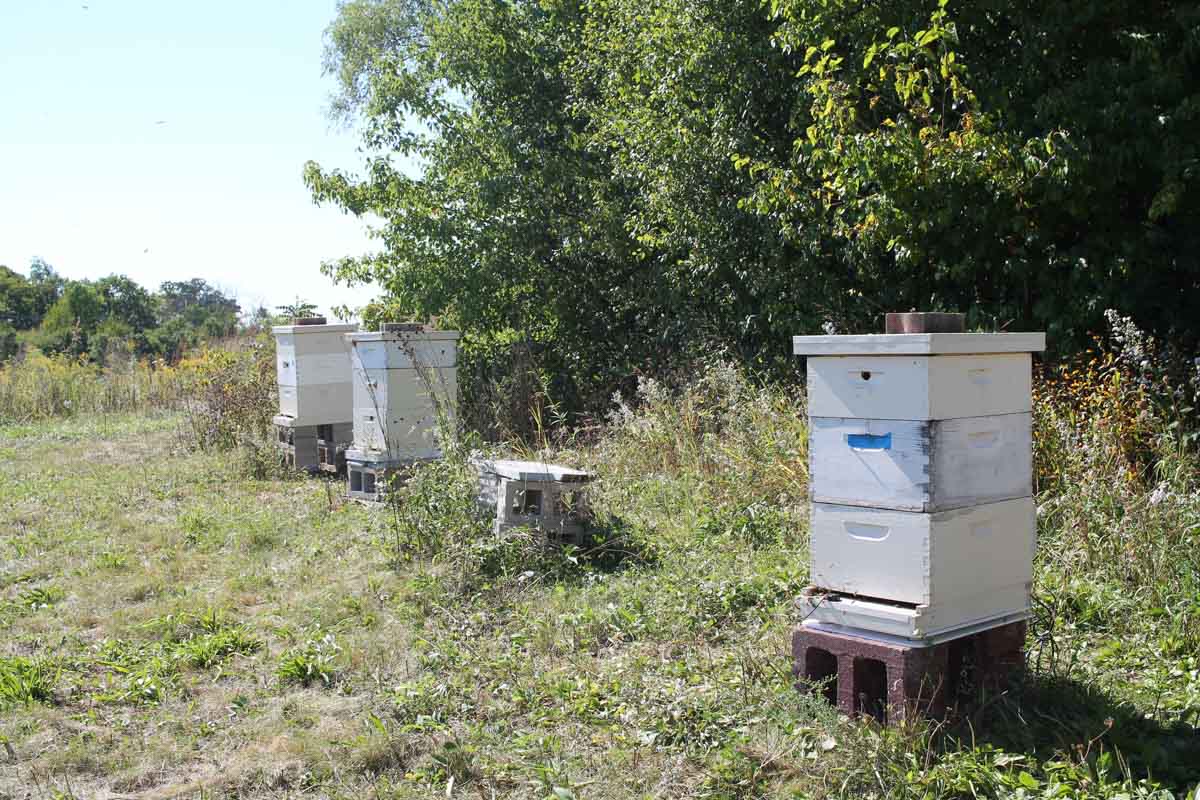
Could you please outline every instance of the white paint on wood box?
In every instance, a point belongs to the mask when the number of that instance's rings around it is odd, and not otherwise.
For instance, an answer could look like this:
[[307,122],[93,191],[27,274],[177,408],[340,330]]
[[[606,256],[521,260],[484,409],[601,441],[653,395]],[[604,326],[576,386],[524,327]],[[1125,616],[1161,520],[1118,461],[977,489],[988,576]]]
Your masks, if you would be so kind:
[[795,355],[818,356],[981,354],[994,353],[1042,352],[1045,348],[1045,334],[1041,332],[1023,333],[936,333],[914,334],[835,335],[793,336],[793,351]]
[[1030,412],[1031,408],[1031,357],[1029,353],[1004,353],[985,355],[886,356],[866,355],[810,357],[807,363],[808,409],[810,416],[919,420],[944,419]]
[[350,360],[344,339],[345,334],[358,330],[354,324],[276,326],[271,329],[276,341],[276,364],[280,414],[291,418],[300,426],[327,424],[349,421],[352,407],[352,386]]
[[817,502],[923,512],[934,512],[1032,495],[1032,416],[1026,413],[927,421],[812,417],[810,421],[810,466],[812,501]]
[[1032,562],[1036,539],[1036,522],[1033,498],[1022,498],[932,514],[819,503],[813,503],[811,523],[811,566],[813,583],[824,589],[904,603],[929,605],[957,603],[982,593],[1018,586],[1027,590],[1032,579]]
[[437,439],[439,425],[453,423],[457,392],[456,367],[457,331],[396,331],[354,333],[346,337],[350,348],[353,383],[353,402],[354,450],[381,461],[422,460],[441,457],[441,449]]

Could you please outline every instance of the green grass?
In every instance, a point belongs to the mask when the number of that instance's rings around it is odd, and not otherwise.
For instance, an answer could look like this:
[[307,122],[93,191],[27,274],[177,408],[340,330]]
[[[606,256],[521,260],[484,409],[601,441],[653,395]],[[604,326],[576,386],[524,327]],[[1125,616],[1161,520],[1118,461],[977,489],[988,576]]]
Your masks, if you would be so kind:
[[0,644],[0,798],[117,795],[163,797],[812,797],[1181,797],[1200,780],[1200,665],[1197,660],[1195,461],[1179,460],[1161,499],[1151,505],[1149,486],[1117,482],[1097,460],[1061,464],[1069,480],[1039,497],[1041,537],[1028,681],[942,725],[918,724],[888,730],[845,719],[792,686],[788,633],[798,619],[792,600],[807,580],[806,445],[799,398],[752,388],[727,369],[713,369],[682,395],[645,381],[638,408],[618,408],[602,434],[560,441],[546,454],[597,470],[597,537],[583,547],[559,551],[522,532],[495,538],[471,511],[471,475],[457,459],[430,466],[398,493],[394,508],[373,510],[345,502],[321,480],[249,476],[240,455],[180,450],[176,422],[158,417],[87,429],[85,418],[0,434]]

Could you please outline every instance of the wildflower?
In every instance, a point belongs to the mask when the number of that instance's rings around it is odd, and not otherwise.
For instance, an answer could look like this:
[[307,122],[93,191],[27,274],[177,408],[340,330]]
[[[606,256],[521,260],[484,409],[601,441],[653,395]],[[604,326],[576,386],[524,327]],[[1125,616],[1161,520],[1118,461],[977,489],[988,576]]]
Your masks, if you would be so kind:
[[1158,505],[1169,496],[1166,481],[1159,483],[1149,497],[1149,504],[1154,506]]

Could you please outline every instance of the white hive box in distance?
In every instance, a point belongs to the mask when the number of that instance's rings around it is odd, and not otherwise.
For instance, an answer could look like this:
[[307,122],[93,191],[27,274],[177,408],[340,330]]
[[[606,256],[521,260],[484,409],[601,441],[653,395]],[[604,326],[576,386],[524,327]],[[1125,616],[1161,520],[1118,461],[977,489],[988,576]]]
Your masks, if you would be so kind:
[[352,388],[350,358],[344,339],[346,334],[358,330],[355,324],[279,325],[271,329],[276,341],[277,380],[280,416],[288,418],[289,424],[296,427],[323,425],[350,421],[352,405]]
[[923,333],[852,336],[807,336],[794,338],[794,353],[807,356],[812,511],[811,546],[814,593],[810,593],[810,624],[858,629],[927,642],[1027,616],[1036,524],[1032,498],[1031,353],[1044,349],[1044,334]]
[[458,332],[430,330],[422,326],[386,325],[383,331],[354,333],[345,337],[350,349],[353,379],[353,447],[347,454],[348,459],[375,462],[400,462],[433,459],[442,456],[435,436],[440,417],[452,421],[457,393],[456,369]]

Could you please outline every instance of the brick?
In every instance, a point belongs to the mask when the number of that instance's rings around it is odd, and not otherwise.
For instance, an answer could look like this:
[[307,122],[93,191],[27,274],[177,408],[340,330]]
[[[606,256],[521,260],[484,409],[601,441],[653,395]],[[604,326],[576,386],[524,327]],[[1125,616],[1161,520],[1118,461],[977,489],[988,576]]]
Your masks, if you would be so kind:
[[799,625],[794,631],[792,645],[794,672],[802,691],[820,686],[825,698],[849,716],[871,716],[887,724],[922,714],[942,717],[948,704],[954,704],[970,688],[999,689],[1022,668],[1026,622],[1019,621],[936,645],[922,646]]

